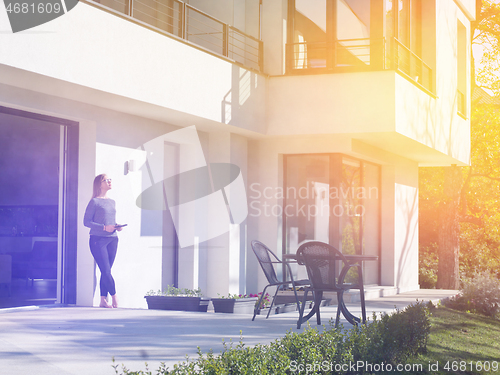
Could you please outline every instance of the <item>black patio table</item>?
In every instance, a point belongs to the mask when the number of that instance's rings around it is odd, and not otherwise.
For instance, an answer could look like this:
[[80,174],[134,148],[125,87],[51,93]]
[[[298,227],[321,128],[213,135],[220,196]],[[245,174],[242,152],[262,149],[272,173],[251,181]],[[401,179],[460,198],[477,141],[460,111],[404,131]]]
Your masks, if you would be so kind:
[[[378,260],[378,256],[373,255],[343,254],[335,250],[339,255],[334,257],[334,263],[341,260],[345,263],[338,276],[338,279],[333,281],[329,287],[315,287],[313,279],[311,289],[317,297],[311,311],[303,318],[303,309],[302,307],[297,325],[297,328],[300,328],[301,324],[317,314],[317,321],[320,325],[320,319],[319,310],[322,298],[323,291],[333,291],[337,292],[338,305],[336,322],[335,326],[338,326],[340,315],[340,311],[348,322],[354,325],[361,322],[366,324],[366,315],[362,267],[362,261],[374,261]],[[348,310],[345,304],[343,296],[345,291],[351,289],[359,289],[362,314],[362,319],[355,316]],[[358,267],[358,278],[357,283],[345,283],[344,280],[350,268]],[[283,261],[290,263],[298,263],[305,266],[304,259],[298,259],[297,254],[283,254]],[[331,255],[326,256],[316,255],[316,259],[323,260],[331,259]],[[309,245],[325,245],[331,248],[335,249],[329,245],[318,242],[309,243]],[[336,270],[334,265],[333,270]],[[334,280],[336,275],[333,275]]]

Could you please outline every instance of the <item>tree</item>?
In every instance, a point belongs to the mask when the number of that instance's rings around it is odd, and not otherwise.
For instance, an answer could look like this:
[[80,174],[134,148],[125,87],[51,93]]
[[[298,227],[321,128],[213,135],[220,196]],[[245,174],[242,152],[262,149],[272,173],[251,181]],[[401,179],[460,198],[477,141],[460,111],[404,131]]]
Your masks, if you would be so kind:
[[439,217],[440,228],[438,238],[438,264],[437,283],[436,287],[442,289],[459,289],[459,216],[460,192],[462,185],[462,177],[460,169],[454,165],[445,169],[443,196],[439,205]]
[[471,124],[471,167],[463,169],[466,176],[461,192],[461,220],[460,243],[462,258],[462,267],[470,276],[472,269],[488,269],[500,275],[500,236],[499,232],[500,224],[500,101],[495,104],[478,102],[474,105]]
[[475,21],[471,25],[472,43],[483,47],[483,54],[478,65],[473,59],[472,80],[472,87],[476,86],[491,90],[498,98],[500,95],[500,81],[499,77],[500,67],[500,5],[498,0],[476,0],[476,8],[481,10],[479,11]]
[[500,196],[500,117],[494,100],[481,89],[486,88],[500,97],[499,63],[500,59],[500,3],[490,0],[476,0],[478,15],[472,26],[473,43],[483,45],[483,54],[479,63],[473,64],[473,92],[481,94],[473,103],[471,111],[471,167],[423,168],[420,173],[420,199],[421,247],[433,250],[432,244],[437,244],[438,252],[437,288],[457,289],[459,280],[459,252],[462,258],[460,262],[462,270],[469,271],[479,266],[498,270],[499,260],[500,235],[496,236],[500,225],[500,203],[497,197]]

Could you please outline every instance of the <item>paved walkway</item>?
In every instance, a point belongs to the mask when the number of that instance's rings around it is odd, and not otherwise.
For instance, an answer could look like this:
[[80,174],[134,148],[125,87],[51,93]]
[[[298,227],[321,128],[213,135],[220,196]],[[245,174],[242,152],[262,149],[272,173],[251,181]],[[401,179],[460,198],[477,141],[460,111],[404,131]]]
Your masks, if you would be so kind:
[[[272,316],[268,319],[258,315],[253,323],[249,315],[182,312],[136,309],[107,309],[82,307],[0,309],[0,374],[74,375],[115,375],[111,358],[133,370],[144,370],[147,361],[150,369],[156,370],[160,362],[166,362],[169,367],[185,359],[186,354],[195,359],[198,345],[204,353],[211,349],[217,354],[223,349],[222,340],[239,343],[241,330],[245,345],[265,344],[285,335],[288,330],[296,331],[297,312],[292,312]],[[367,301],[367,312],[370,317],[373,312],[392,312],[395,306],[401,309],[417,300],[439,300],[456,294],[456,291],[436,290],[421,290],[389,297],[384,297]],[[328,326],[328,319],[335,317],[337,307],[322,307],[322,324]],[[353,305],[351,312],[360,314]]]

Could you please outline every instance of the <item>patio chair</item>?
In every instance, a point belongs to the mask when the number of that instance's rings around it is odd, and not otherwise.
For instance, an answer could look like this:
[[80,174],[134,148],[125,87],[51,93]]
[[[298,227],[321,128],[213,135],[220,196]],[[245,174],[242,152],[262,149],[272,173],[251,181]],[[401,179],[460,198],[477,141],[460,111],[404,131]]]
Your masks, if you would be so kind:
[[[313,241],[302,244],[297,251],[297,259],[299,263],[305,265],[311,285],[305,289],[304,302],[309,291],[312,291],[314,296],[314,304],[310,313],[304,318],[304,303],[302,304],[297,325],[298,330],[302,326],[300,325],[316,314],[317,324],[321,325],[320,310],[320,305],[322,298],[324,292],[336,292],[338,301],[335,327],[338,327],[341,311],[344,316],[351,324],[355,325],[361,322],[366,323],[366,314],[361,262],[364,256],[346,256],[332,246],[328,244],[316,241]],[[359,289],[362,314],[362,318],[357,317],[350,313],[345,305],[343,298],[344,292],[350,289]],[[344,280],[348,272],[353,267],[358,267],[358,280],[357,284],[346,283]],[[339,274],[337,264],[341,261],[343,265]],[[348,257],[355,258],[348,261]]]
[[[259,310],[262,301],[266,293],[267,288],[273,286],[277,287],[267,314],[266,320],[269,316],[279,290],[287,285],[291,285],[293,290],[298,310],[300,311],[300,303],[295,286],[304,286],[310,284],[309,280],[294,280],[291,270],[290,265],[281,261],[269,248],[259,241],[255,240],[251,242],[251,246],[267,279],[269,284],[265,287],[257,304],[254,310],[252,321],[254,320],[256,315]],[[288,269],[291,279],[291,280],[280,281],[277,276],[275,271],[274,264],[285,264]]]

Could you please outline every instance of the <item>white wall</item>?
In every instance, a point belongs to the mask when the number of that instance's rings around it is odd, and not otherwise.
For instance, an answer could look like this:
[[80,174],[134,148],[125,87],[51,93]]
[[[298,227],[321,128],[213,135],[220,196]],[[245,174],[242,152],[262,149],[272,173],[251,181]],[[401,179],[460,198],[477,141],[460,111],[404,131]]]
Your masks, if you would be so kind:
[[[382,71],[342,74],[272,77],[269,81],[268,135],[326,134],[330,133],[345,134],[360,139],[375,146],[420,162],[432,163],[432,158],[423,158],[414,150],[423,147],[427,148],[426,153],[434,155],[434,165],[442,165],[449,160],[455,159],[455,163],[469,164],[470,154],[470,140],[469,121],[461,118],[456,112],[456,86],[444,92],[443,97],[435,98],[427,94],[393,71]],[[406,143],[404,148],[399,147],[402,143]]]
[[[129,113],[150,116],[143,103],[195,116],[208,122],[217,122],[231,125],[236,129],[245,129],[263,133],[265,124],[265,77],[239,67],[226,60],[201,51],[175,39],[153,31],[89,5],[80,2],[72,11],[52,21],[32,29],[28,32],[12,34],[8,32],[0,34],[0,71],[9,67],[56,79],[48,85],[32,79],[27,82],[17,79],[12,83],[18,85],[22,83],[30,89],[39,91],[61,89],[50,94],[103,106],[114,105],[102,101],[101,97],[82,92],[82,87],[136,101],[134,105],[120,110]],[[0,26],[2,30],[10,30],[7,13],[0,11]],[[9,77],[1,76],[0,81],[6,82]]]
[[[342,153],[376,163],[382,166],[381,173],[381,249],[382,285],[395,286],[401,291],[418,289],[418,163],[359,142],[351,142],[348,136],[336,135],[320,135],[322,136],[278,137],[249,142],[249,159],[247,192],[249,200],[248,233],[248,243],[255,239],[264,243],[277,254],[281,254],[282,218],[272,214],[272,207],[277,206],[281,207],[281,199],[271,194],[271,198],[264,198],[262,189],[267,188],[272,192],[283,186],[282,175],[282,155],[308,153],[318,154],[323,153]],[[253,254],[249,248],[248,269],[247,288],[249,292],[260,291],[266,284],[266,280]],[[268,205],[266,216],[263,209],[264,203]]]
[[[272,135],[344,133],[378,147],[430,166],[457,164],[466,165],[470,163],[470,120],[461,118],[457,113],[457,40],[457,18],[470,30],[470,22],[454,0],[444,0],[424,4],[424,11],[437,16],[428,18],[432,20],[432,25],[426,23],[423,33],[428,42],[424,51],[433,71],[437,96],[430,95],[393,71],[346,73],[269,77],[269,102],[267,134]],[[270,43],[266,47],[266,70],[272,74],[281,74],[279,60],[284,63],[283,46],[276,44],[279,38],[286,39],[286,8],[277,0],[271,9],[265,7],[270,14],[264,14],[264,41]],[[474,6],[471,1],[465,1],[467,9]],[[470,78],[466,78],[468,94],[470,91]],[[467,48],[468,59],[470,63],[470,43]]]
[[395,130],[395,92],[394,72],[388,71],[379,72],[350,73],[315,75],[272,77],[269,80],[268,135],[275,135],[320,134],[339,133],[386,132]]
[[[471,64],[471,41],[467,37],[466,56],[466,65],[467,72],[465,80],[466,84],[466,98],[468,118],[464,119],[457,114],[457,90],[458,86],[457,77],[457,42],[458,38],[457,31],[457,19],[466,27],[466,35],[470,36],[470,21],[453,0],[447,1],[436,1],[436,42],[437,46],[436,59],[436,91],[439,109],[436,113],[436,123],[441,124],[442,137],[449,138],[448,145],[449,153],[456,155],[462,161],[470,164],[470,122],[471,74],[470,70]],[[470,1],[464,2],[472,5]]]
[[[151,218],[147,218],[135,204],[135,199],[130,182],[131,178],[140,184],[140,175],[125,174],[125,164],[133,150],[150,140],[165,133],[178,129],[174,126],[101,108],[11,87],[0,85],[0,102],[6,106],[73,120],[79,122],[79,158],[77,258],[77,305],[91,305],[93,300],[94,286],[94,262],[88,247],[88,235],[89,229],[83,226],[83,215],[92,193],[92,182],[96,174],[107,173],[113,180],[113,188],[109,194],[117,203],[117,221],[129,224],[119,235],[120,240],[117,258],[113,270],[121,307],[145,307],[144,293],[151,289],[161,289],[161,250],[162,242],[161,223],[158,230],[145,236],[145,225],[151,224]],[[99,296],[98,285],[94,295]]]
[[[418,184],[414,182],[411,186],[395,182],[395,205],[396,209],[395,216],[395,223],[396,223],[394,240],[396,249],[394,262],[395,286],[398,287],[399,292],[409,291],[418,289],[418,255],[419,251],[418,244]],[[414,164],[412,173],[409,171],[404,171],[404,178],[413,173],[413,180],[418,174],[418,169]]]

